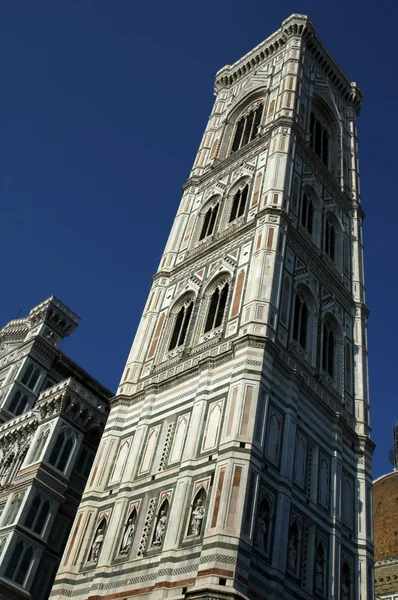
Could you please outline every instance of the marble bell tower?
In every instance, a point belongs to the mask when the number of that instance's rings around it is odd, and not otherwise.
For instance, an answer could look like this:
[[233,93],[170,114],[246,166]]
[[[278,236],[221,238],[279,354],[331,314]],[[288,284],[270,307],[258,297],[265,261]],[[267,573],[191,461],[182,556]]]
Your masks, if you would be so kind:
[[76,519],[51,594],[52,600],[175,599],[253,598],[371,600],[373,596],[373,552],[371,510],[371,461],[373,444],[370,440],[365,289],[356,120],[363,96],[357,85],[348,80],[318,37],[308,17],[294,13],[268,38],[236,62],[221,69],[215,77],[215,103],[190,174],[135,337]]

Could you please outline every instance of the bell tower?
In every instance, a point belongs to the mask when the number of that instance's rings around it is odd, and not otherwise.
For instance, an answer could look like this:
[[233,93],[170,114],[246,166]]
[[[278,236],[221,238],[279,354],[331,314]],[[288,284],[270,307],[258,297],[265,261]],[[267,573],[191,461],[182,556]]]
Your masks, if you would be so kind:
[[363,275],[362,230],[356,121],[363,98],[357,85],[348,80],[317,36],[307,16],[294,14],[270,37],[232,65],[225,66],[215,77],[215,102],[156,274],[123,374],[51,596],[55,599],[100,600],[144,598],[310,598],[373,599],[373,555],[371,510],[371,455],[366,334],[367,313]]

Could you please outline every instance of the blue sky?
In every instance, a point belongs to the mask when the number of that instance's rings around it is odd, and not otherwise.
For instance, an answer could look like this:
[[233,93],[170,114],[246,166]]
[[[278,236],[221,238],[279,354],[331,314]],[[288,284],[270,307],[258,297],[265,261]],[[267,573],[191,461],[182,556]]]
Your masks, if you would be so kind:
[[2,0],[0,30],[0,120],[1,269],[0,322],[7,322],[54,293],[82,318],[79,328],[62,349],[111,389],[115,390],[180,198],[181,186],[186,181],[212,105],[214,74],[225,64],[230,64],[272,33],[293,11],[310,15],[318,34],[351,80],[357,81],[366,96],[359,121],[362,199],[366,215],[365,225],[367,302],[371,312],[369,323],[370,368],[373,440],[378,444],[374,457],[374,477],[390,470],[388,455],[394,418],[398,417],[396,382],[397,319],[390,302],[395,296],[397,198],[395,189],[397,121],[394,107],[397,95],[395,28],[398,6],[395,2],[359,0],[327,2],[308,0],[271,3],[264,0],[203,0],[199,3],[182,0],[139,2],[132,0],[67,0]]

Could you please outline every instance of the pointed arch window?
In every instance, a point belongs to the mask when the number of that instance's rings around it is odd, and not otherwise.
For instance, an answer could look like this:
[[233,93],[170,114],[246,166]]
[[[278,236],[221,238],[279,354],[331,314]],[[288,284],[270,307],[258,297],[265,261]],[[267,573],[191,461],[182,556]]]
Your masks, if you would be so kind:
[[71,432],[69,431],[62,430],[59,434],[57,438],[51,454],[49,459],[49,463],[61,471],[65,470],[74,446],[74,439]]
[[9,406],[8,410],[16,416],[21,414],[26,411],[29,403],[28,395],[22,395],[22,391],[17,391],[14,395],[12,400]]
[[229,218],[229,222],[232,222],[243,215],[245,211],[247,201],[249,186],[245,185],[243,189],[238,190],[235,194],[233,200],[231,213]]
[[213,233],[216,220],[219,208],[219,203],[209,208],[205,214],[203,222],[202,228],[199,239],[200,241],[204,239]]
[[175,322],[174,327],[169,346],[169,351],[184,344],[190,320],[192,315],[193,305],[193,300],[185,303],[180,309],[177,315]]
[[263,106],[261,103],[259,106],[240,118],[237,122],[231,152],[235,152],[253,140],[257,136],[261,120],[263,110]]
[[327,218],[325,226],[325,245],[324,243],[325,252],[333,261],[335,260],[336,240],[336,236],[335,229],[332,222]]
[[351,577],[350,568],[346,561],[343,565],[342,570],[342,581],[341,588],[342,595],[341,597],[345,600],[351,600]]
[[220,326],[223,320],[224,314],[225,312],[229,289],[229,285],[227,282],[222,286],[220,285],[216,287],[210,299],[209,307],[205,326],[204,331],[206,333]]
[[323,327],[323,334],[322,357],[322,368],[332,377],[334,376],[335,358],[335,352],[336,342],[334,334],[332,330],[328,324],[324,322]]
[[21,541],[16,544],[5,573],[5,576],[20,585],[24,585],[28,573],[33,557],[33,551],[32,547],[24,545],[22,541]]
[[303,198],[302,206],[301,221],[301,225],[307,230],[310,235],[313,231],[313,227],[314,213],[313,204],[311,200],[305,192]]
[[312,111],[310,122],[310,144],[315,153],[322,161],[328,168],[329,165],[329,133]]
[[304,298],[297,292],[295,300],[294,316],[293,329],[293,338],[305,349],[307,349],[307,340],[308,318],[308,309],[307,304]]
[[25,521],[25,526],[41,536],[47,519],[48,515],[50,511],[50,503],[48,500],[44,500],[40,495],[36,495],[33,501]]

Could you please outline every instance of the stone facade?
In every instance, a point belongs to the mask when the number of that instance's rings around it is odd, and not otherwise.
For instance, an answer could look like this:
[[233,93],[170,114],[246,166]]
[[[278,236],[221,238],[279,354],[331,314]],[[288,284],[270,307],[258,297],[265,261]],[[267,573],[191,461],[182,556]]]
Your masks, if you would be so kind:
[[111,393],[66,356],[59,348],[62,339],[74,331],[80,319],[56,298],[52,297],[31,310],[27,317],[13,320],[0,330],[0,597],[5,600],[44,600],[48,597],[108,414]]
[[293,14],[275,33],[233,65],[224,67],[216,76],[216,100],[151,289],[79,510],[51,594],[51,599],[101,600],[142,598],[310,598],[373,599],[373,548],[371,532],[371,457],[374,447],[369,438],[366,319],[361,228],[364,215],[360,203],[356,120],[362,100],[360,89],[347,79],[318,38],[308,17]]
[[377,599],[390,600],[396,600],[398,597],[398,516],[397,511],[398,489],[398,470],[381,477],[374,482],[373,493],[374,550],[375,566],[375,594]]

